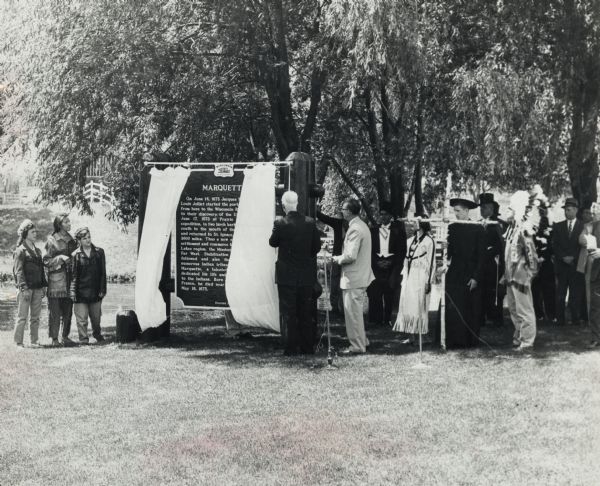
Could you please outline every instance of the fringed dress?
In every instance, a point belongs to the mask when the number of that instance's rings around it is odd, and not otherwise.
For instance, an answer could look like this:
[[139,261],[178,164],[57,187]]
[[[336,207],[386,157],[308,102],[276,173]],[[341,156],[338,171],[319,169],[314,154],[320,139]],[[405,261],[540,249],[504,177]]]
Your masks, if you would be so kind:
[[400,297],[399,312],[393,330],[395,331],[413,334],[428,333],[428,314],[430,295],[427,291],[428,284],[430,284],[435,261],[435,242],[429,234],[424,234],[420,236],[414,236],[408,240],[408,251],[402,273],[403,277]]

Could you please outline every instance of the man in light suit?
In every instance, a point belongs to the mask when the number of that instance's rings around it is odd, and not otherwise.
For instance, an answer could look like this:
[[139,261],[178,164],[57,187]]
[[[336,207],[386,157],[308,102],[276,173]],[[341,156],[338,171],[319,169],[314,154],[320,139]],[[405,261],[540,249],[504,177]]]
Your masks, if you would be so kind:
[[370,229],[359,217],[360,203],[354,199],[348,199],[343,203],[342,210],[343,217],[349,223],[344,242],[342,254],[334,257],[334,261],[340,265],[342,269],[340,284],[342,291],[347,335],[351,346],[342,352],[342,354],[364,354],[369,343],[365,333],[363,313],[363,303],[366,289],[375,278],[371,268],[371,253],[372,249]]
[[563,207],[565,214],[566,220],[555,224],[552,233],[552,245],[555,258],[554,263],[557,282],[557,317],[559,325],[564,325],[566,321],[565,316],[565,302],[568,289],[569,295],[569,307],[571,311],[571,318],[572,324],[579,324],[581,314],[583,294],[585,290],[585,281],[583,275],[577,272],[577,261],[580,249],[579,244],[579,237],[584,228],[583,223],[576,218],[579,206],[576,198],[567,198]]
[[269,241],[270,246],[278,248],[278,256],[276,264],[276,282],[278,287],[281,333],[284,345],[284,355],[289,356],[299,354],[314,354],[314,332],[311,315],[313,302],[312,293],[317,277],[317,267],[316,256],[320,249],[320,237],[314,220],[297,212],[298,194],[292,191],[286,191],[282,197],[282,205],[286,216],[276,220]]

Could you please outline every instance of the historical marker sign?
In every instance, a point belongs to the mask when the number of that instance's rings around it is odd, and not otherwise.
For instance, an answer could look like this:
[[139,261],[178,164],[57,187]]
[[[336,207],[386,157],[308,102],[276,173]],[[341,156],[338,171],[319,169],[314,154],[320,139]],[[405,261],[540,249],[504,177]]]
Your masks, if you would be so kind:
[[177,213],[176,224],[177,260],[176,294],[183,301],[185,306],[211,308],[228,308],[225,290],[225,279],[243,179],[243,171],[239,170],[234,171],[231,166],[217,164],[214,169],[192,172],[183,191]]

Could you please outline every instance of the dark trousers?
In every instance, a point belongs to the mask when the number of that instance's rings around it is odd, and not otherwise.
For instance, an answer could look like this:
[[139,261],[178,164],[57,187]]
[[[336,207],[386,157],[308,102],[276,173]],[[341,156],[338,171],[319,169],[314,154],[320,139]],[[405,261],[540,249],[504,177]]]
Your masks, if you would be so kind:
[[49,337],[52,339],[58,339],[60,326],[62,321],[62,337],[64,338],[68,337],[70,332],[73,309],[73,303],[71,299],[67,297],[62,298],[56,297],[48,297],[49,329]]
[[393,289],[389,283],[389,278],[377,278],[368,286],[367,291],[369,306],[369,322],[377,324],[386,324],[391,321],[391,317],[395,304],[397,290]]
[[294,354],[298,352],[306,353],[310,353],[314,352],[314,342],[316,332],[314,328],[315,324],[312,309],[314,300],[312,294],[313,290],[313,286],[296,286],[278,285],[280,320],[280,325],[281,333],[284,349],[287,353]]
[[503,286],[498,284],[498,286],[495,281],[493,282],[484,282],[483,288],[481,290],[482,302],[480,315],[481,321],[481,325],[484,325],[488,319],[498,325],[502,324],[503,320],[503,308],[504,290]]
[[557,300],[556,306],[558,323],[565,323],[565,311],[567,290],[569,293],[569,301],[568,303],[571,315],[571,319],[573,323],[577,323],[581,318],[582,305],[585,288],[585,282],[584,275],[576,271],[575,265],[569,265],[559,262],[555,270],[556,274]]
[[333,311],[343,315],[343,303],[342,292],[340,288],[341,270],[341,266],[336,263],[332,263],[331,273],[330,292],[330,301]]
[[532,295],[536,318],[546,318],[551,320],[556,319],[556,286],[554,270],[552,263],[544,261],[540,267],[539,273],[532,281]]

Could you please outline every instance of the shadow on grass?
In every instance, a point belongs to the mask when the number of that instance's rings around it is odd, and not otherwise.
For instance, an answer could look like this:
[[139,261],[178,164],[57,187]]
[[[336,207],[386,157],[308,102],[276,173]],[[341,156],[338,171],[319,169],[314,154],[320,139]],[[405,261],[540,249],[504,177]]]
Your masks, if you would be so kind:
[[[316,354],[293,357],[282,356],[282,347],[279,334],[264,329],[244,328],[235,332],[227,332],[224,319],[212,317],[195,321],[177,322],[171,325],[171,337],[150,343],[135,343],[120,346],[138,350],[153,348],[175,349],[190,354],[189,358],[218,363],[222,363],[235,367],[244,367],[250,364],[257,367],[282,366],[320,368],[326,366],[327,350],[327,338],[324,334]],[[539,325],[534,350],[522,352],[516,351],[512,345],[513,328],[507,315],[503,326],[484,326],[481,331],[482,343],[476,348],[461,350],[449,350],[448,354],[463,360],[538,359],[541,365],[546,361],[558,359],[559,354],[566,352],[577,354],[588,352],[589,331],[586,326],[558,326],[547,323]],[[367,356],[393,356],[416,355],[419,347],[401,343],[406,335],[392,331],[391,327],[371,326],[366,329],[370,344]],[[331,345],[338,352],[348,345],[343,318],[331,318]],[[424,354],[443,353],[433,341],[433,331],[424,337]],[[436,316],[432,313],[430,317],[432,323]],[[107,328],[109,339],[111,329]],[[353,357],[341,357],[345,360]],[[325,331],[320,327],[319,332]]]

